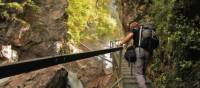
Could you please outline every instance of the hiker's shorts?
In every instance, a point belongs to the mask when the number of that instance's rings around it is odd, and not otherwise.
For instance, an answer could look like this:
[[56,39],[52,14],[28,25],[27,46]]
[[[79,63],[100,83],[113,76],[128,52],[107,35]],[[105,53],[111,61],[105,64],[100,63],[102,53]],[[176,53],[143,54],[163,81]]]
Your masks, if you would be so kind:
[[135,64],[135,68],[136,72],[135,73],[136,76],[140,76],[143,75],[144,76],[145,75],[145,71],[147,67],[150,57],[150,53],[146,50],[142,48],[135,48],[136,56],[137,59]]

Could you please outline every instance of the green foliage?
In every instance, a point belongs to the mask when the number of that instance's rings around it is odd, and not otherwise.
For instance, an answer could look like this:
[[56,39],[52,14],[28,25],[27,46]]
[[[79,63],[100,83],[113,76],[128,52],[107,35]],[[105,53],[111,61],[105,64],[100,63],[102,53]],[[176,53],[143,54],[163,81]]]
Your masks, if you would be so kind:
[[34,8],[34,12],[37,12],[38,10],[38,6],[35,5],[34,1],[30,0],[28,0],[17,2],[17,0],[15,2],[14,0],[10,1],[3,1],[1,0],[0,3],[0,12],[1,18],[5,18],[9,20],[14,20],[16,18],[21,19],[17,17],[21,14],[23,14],[23,10],[28,6],[32,6],[30,7]]
[[32,11],[36,13],[36,14],[40,14],[41,12],[41,10],[39,6],[38,5],[37,6],[35,2],[31,0],[27,0],[26,6],[30,7]]
[[72,38],[72,40],[75,40],[77,44],[78,43],[83,39],[87,38],[90,39],[94,40],[94,39],[98,40],[99,39],[103,39],[110,36],[111,37],[119,36],[117,35],[117,31],[120,29],[117,29],[117,25],[116,21],[111,15],[108,5],[110,4],[111,0],[98,0],[98,2],[97,2],[93,0],[69,0],[69,5],[67,9],[66,10],[69,16],[68,21],[68,27],[69,31],[68,31]]
[[9,13],[8,15],[7,11],[5,11],[1,13],[1,16],[8,18],[9,17]]
[[[192,17],[190,17],[184,14],[184,12],[191,8],[189,6],[188,4],[192,4],[187,2],[188,0],[183,1],[173,0],[169,0],[166,2],[163,0],[153,0],[153,4],[150,11],[148,15],[150,16],[157,27],[157,31],[160,37],[161,43],[160,47],[155,53],[155,59],[154,63],[152,67],[153,73],[155,77],[154,80],[157,88],[191,88],[196,86],[195,84],[198,82],[199,78],[197,75],[199,75],[200,71],[199,66],[199,61],[188,59],[190,58],[183,57],[184,50],[187,48],[194,47],[192,48],[198,49],[200,48],[199,44],[200,42],[200,38],[199,40],[200,34],[199,25],[200,22],[199,15],[195,15]],[[196,14],[194,13],[188,13],[191,14]],[[194,1],[196,0],[191,0]]]
[[21,6],[22,5],[16,2],[11,2],[13,3],[7,3],[6,7],[9,9],[11,9],[22,10],[24,8]]

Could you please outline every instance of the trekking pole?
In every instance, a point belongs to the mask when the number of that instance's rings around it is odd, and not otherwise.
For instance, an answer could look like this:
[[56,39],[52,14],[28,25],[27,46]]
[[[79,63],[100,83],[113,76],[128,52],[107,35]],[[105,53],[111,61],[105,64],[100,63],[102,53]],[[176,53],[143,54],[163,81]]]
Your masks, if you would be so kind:
[[142,32],[142,26],[140,26],[139,35],[139,40],[138,44],[139,48],[139,57],[140,55],[141,42]]
[[142,26],[140,26],[139,35],[139,42],[138,46],[141,47],[141,43],[142,31]]

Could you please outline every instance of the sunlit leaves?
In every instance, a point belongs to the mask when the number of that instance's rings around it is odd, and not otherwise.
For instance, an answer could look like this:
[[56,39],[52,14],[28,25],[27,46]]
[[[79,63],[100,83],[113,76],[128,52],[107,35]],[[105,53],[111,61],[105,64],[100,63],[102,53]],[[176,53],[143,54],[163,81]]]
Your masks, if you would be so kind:
[[77,43],[81,41],[81,39],[88,38],[90,37],[94,39],[101,39],[104,37],[108,37],[107,35],[112,36],[109,34],[113,33],[112,37],[113,36],[117,36],[117,29],[117,25],[116,21],[111,15],[111,13],[108,6],[109,5],[111,0],[96,0],[98,1],[90,0],[69,0],[69,5],[66,11],[69,15],[68,24],[67,23],[69,30],[68,32],[74,37],[71,38],[77,42]]
[[10,9],[16,9],[20,10],[24,8],[20,5],[20,4],[16,2],[11,2],[13,3],[7,3],[6,7]]
[[31,7],[34,11],[35,13],[39,12],[38,8],[39,7],[35,5],[34,1],[30,0],[22,1],[8,0],[10,1],[2,0],[0,2],[0,15],[5,18],[9,19],[13,19],[12,20],[16,18],[19,19],[21,18],[16,16],[19,16],[19,14],[23,14],[23,10],[26,9],[27,6]]

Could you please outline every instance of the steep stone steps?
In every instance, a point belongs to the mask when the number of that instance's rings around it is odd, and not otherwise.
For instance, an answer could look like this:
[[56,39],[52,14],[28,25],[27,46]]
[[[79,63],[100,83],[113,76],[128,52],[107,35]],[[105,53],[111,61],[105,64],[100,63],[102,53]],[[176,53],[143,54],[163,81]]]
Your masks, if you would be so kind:
[[[132,66],[132,76],[131,73],[131,64],[130,67],[128,63],[126,63],[128,62],[123,59],[122,61],[121,68],[121,75],[123,78],[122,82],[123,88],[139,88],[137,83],[136,78],[134,74],[135,72],[135,67],[133,63]],[[148,84],[148,88],[153,88],[151,87],[151,83],[148,79],[147,84]]]

